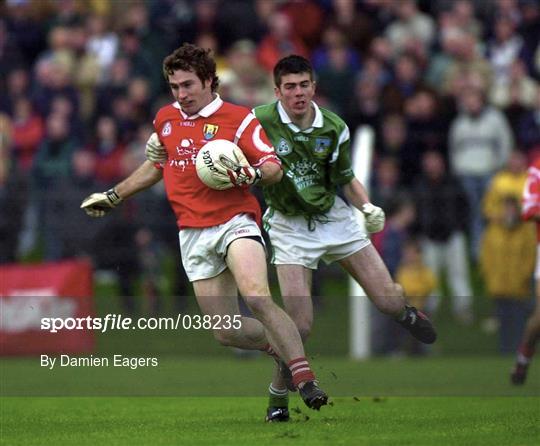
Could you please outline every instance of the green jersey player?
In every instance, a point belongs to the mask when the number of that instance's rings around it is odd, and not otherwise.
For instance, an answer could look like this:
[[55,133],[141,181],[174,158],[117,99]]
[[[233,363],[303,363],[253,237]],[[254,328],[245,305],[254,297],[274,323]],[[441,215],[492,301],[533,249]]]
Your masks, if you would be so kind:
[[[268,207],[263,220],[273,248],[272,261],[276,266],[281,291],[285,308],[297,325],[304,340],[310,335],[313,319],[311,288],[312,274],[321,259],[328,263],[336,261],[357,280],[380,311],[394,318],[423,343],[433,343],[436,338],[435,330],[426,316],[406,303],[400,286],[394,283],[385,265],[356,220],[352,208],[337,195],[337,187],[342,187],[345,196],[351,205],[361,210],[365,217],[365,226],[368,232],[378,232],[384,228],[384,211],[370,203],[366,190],[355,177],[350,163],[350,133],[346,125],[339,116],[318,106],[313,100],[316,85],[310,63],[303,57],[293,55],[281,59],[274,68],[274,79],[277,102],[255,108],[254,112],[272,143],[282,163],[284,174],[281,181],[265,188],[264,193]],[[291,390],[287,368],[282,364],[277,369],[270,387],[270,401],[266,421],[287,421],[289,417],[287,389]]]

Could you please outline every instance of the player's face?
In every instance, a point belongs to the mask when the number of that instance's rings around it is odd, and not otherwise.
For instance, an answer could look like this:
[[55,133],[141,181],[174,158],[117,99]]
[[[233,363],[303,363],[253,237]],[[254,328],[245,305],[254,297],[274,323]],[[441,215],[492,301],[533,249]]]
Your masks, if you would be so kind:
[[168,75],[169,86],[172,94],[186,115],[193,115],[197,113],[212,101],[213,97],[211,89],[211,80],[201,81],[195,73],[191,71],[175,70],[172,75]]
[[289,74],[282,76],[280,86],[275,88],[275,92],[277,97],[281,102],[288,115],[292,118],[299,118],[304,116],[310,111],[311,103],[315,93],[315,82],[310,79],[309,73],[299,73],[297,74]]

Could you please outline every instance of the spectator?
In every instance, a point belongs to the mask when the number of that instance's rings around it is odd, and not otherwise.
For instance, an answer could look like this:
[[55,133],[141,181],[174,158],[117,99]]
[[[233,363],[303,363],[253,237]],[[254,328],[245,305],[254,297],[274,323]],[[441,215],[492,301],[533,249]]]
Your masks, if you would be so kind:
[[394,156],[386,155],[378,158],[375,162],[374,174],[372,178],[371,196],[372,202],[377,204],[385,210],[387,209],[388,205],[399,190],[401,183],[399,163]]
[[15,167],[19,169],[22,173],[28,174],[32,166],[34,157],[40,143],[44,135],[44,124],[42,118],[35,112],[30,101],[27,97],[19,97],[14,104],[12,131],[12,146],[13,152],[12,154]]
[[442,93],[446,77],[448,72],[451,68],[458,60],[465,40],[467,39],[466,34],[463,30],[457,27],[444,27],[440,33],[440,49],[433,54],[429,61],[425,78],[426,83],[431,87],[436,89]]
[[529,108],[534,106],[537,91],[539,87],[536,81],[527,75],[526,67],[522,60],[516,58],[511,64],[509,68],[508,80],[503,84],[497,84],[492,88],[490,96],[491,103],[497,107],[504,108],[514,103]]
[[358,56],[348,43],[346,37],[342,31],[334,27],[328,27],[323,34],[323,45],[316,50],[312,57],[316,63],[315,68],[318,74],[318,93],[326,98],[331,105],[330,108],[339,114],[342,114],[349,101],[350,92],[354,87],[355,77],[361,64]]
[[109,116],[101,116],[97,122],[95,132],[95,142],[91,144],[88,149],[96,156],[96,179],[104,184],[108,184],[117,181],[126,175],[124,158],[126,154],[126,148],[119,140],[117,126],[113,118]]
[[295,54],[308,57],[308,49],[302,41],[296,34],[292,26],[291,19],[284,12],[275,11],[268,19],[268,32],[262,40],[258,48],[258,59],[260,64],[267,72],[271,72],[274,66],[281,58],[291,54]]
[[150,83],[150,87],[152,98],[155,98],[161,90],[162,82],[162,75],[159,70],[155,69],[156,65],[160,66],[148,49],[143,46],[142,42],[142,38],[134,28],[125,28],[120,35],[120,45],[119,56],[124,57],[128,60],[130,69],[129,74],[130,77],[142,77],[147,79]]
[[39,189],[48,187],[53,185],[55,181],[61,178],[71,176],[72,156],[78,144],[70,135],[69,123],[66,117],[60,114],[56,113],[48,117],[46,123],[46,134],[38,148],[33,165],[33,173]]
[[[422,158],[422,173],[417,182],[414,190],[417,212],[417,222],[422,242],[424,257],[427,266],[438,275],[445,271],[451,295],[453,315],[458,321],[465,324],[469,324],[473,321],[472,304],[472,294],[469,275],[465,234],[469,220],[469,210],[467,198],[459,182],[447,172],[443,156],[438,151],[427,151]],[[434,291],[431,307],[433,312],[438,308],[441,297],[441,289]]]
[[451,172],[458,177],[466,193],[471,210],[471,220],[470,231],[472,255],[474,260],[478,259],[480,240],[483,230],[483,220],[481,210],[481,202],[491,178],[496,171],[506,164],[513,144],[513,136],[508,122],[502,113],[496,109],[486,104],[484,93],[477,89],[472,88],[462,92],[460,103],[461,108],[459,113],[452,123],[449,135],[449,155]]
[[224,99],[232,102],[236,104],[246,106],[250,109],[263,103],[272,102],[275,98],[271,79],[267,72],[261,69],[257,63],[256,52],[256,47],[251,41],[243,40],[233,44],[228,53],[227,58],[229,69],[224,72],[220,77],[221,81],[221,87],[220,91]]
[[535,96],[535,104],[533,109],[528,111],[519,118],[517,136],[519,145],[524,148],[530,161],[531,161],[540,154],[540,87]]
[[22,221],[27,199],[28,187],[24,178],[20,175],[18,170],[11,164],[9,155],[12,147],[12,122],[8,115],[0,113],[0,206],[2,210],[0,214],[0,264],[15,261],[17,248],[18,236],[23,223]]
[[360,3],[347,0],[332,0],[332,4],[333,16],[330,23],[340,28],[348,38],[353,48],[364,54],[368,52],[370,43],[375,36],[376,19],[375,21],[370,14],[366,3]]
[[57,179],[53,187],[49,187],[41,194],[43,198],[42,207],[44,239],[47,241],[46,254],[48,260],[58,260],[73,257],[91,257],[94,253],[94,249],[97,232],[105,225],[92,225],[79,210],[77,205],[80,201],[80,197],[92,191],[96,187],[95,172],[96,162],[94,153],[80,150],[73,153],[70,169],[71,174]]
[[[434,273],[424,262],[422,258],[422,251],[420,243],[416,240],[411,238],[404,243],[402,255],[402,259],[396,273],[396,280],[403,288],[405,297],[409,303],[429,316],[429,312],[426,312],[426,304],[430,295],[435,289],[437,285],[437,279]],[[426,345],[421,343],[415,339],[410,337],[403,337],[401,349],[409,355],[422,355],[427,353]]]
[[388,114],[382,119],[381,139],[381,144],[376,147],[376,153],[382,156],[392,156],[398,161],[400,170],[401,179],[404,185],[411,185],[419,172],[420,158],[421,154],[417,147],[411,145],[408,135],[408,130],[406,122],[402,115],[398,114]]
[[453,49],[454,53],[451,62],[447,67],[444,73],[442,82],[439,87],[442,94],[452,94],[457,97],[465,86],[472,86],[462,82],[471,81],[476,88],[484,88],[487,92],[491,88],[493,75],[491,66],[487,60],[482,57],[478,41],[471,32],[460,35],[456,45]]
[[409,50],[414,50],[419,46],[428,49],[433,43],[435,36],[435,25],[432,18],[418,10],[415,0],[402,0],[393,3],[393,12],[397,15],[397,20],[389,25],[385,33],[392,45],[395,56]]
[[26,97],[30,96],[30,79],[29,72],[22,68],[15,68],[10,71],[6,71],[7,75],[4,93],[0,99],[0,111],[2,111],[13,115],[14,111],[14,105],[17,100],[22,97]]
[[441,106],[438,96],[432,91],[426,88],[421,88],[412,96],[405,101],[405,113],[406,117],[410,143],[419,152],[419,156],[426,151],[431,150],[436,150],[442,153],[446,156],[447,152],[447,144],[446,135],[448,131],[449,121],[447,116],[448,112]]
[[79,94],[73,84],[69,64],[57,58],[42,58],[36,65],[36,82],[33,93],[32,99],[36,106],[38,111],[42,116],[46,117],[50,114],[53,101],[58,96],[62,96],[71,102],[71,108],[75,114],[79,114]]
[[55,231],[55,223],[48,219],[47,198],[44,192],[54,190],[57,185],[72,175],[72,157],[78,144],[70,134],[69,124],[66,117],[59,114],[51,114],[46,121],[46,136],[41,143],[36,154],[33,166],[33,174],[34,184],[32,190],[33,203],[29,204],[37,211],[37,221],[31,221],[28,230],[32,233],[39,231],[44,235],[44,255],[47,260],[54,260],[60,258],[60,248]]
[[495,176],[486,194],[483,206],[483,211],[488,223],[482,244],[481,259],[481,267],[488,294],[494,300],[499,329],[499,349],[501,353],[512,353],[517,348],[529,310],[528,299],[531,295],[531,287],[536,255],[534,225],[530,222],[521,222],[519,205],[527,176],[525,157],[520,151],[513,151],[505,168]]
[[113,112],[113,105],[116,98],[125,94],[127,86],[129,82],[131,70],[131,64],[128,58],[119,56],[112,63],[110,71],[110,76],[107,82],[101,85],[97,86],[96,93],[96,101],[93,120],[95,121],[99,115],[110,114]]
[[473,35],[477,38],[481,38],[483,33],[482,25],[475,15],[475,4],[470,0],[457,0],[452,3],[448,20],[452,26],[454,26],[464,31]]
[[493,69],[495,86],[508,84],[510,80],[510,74],[512,65],[519,55],[523,45],[523,40],[521,36],[516,33],[515,25],[511,19],[503,16],[498,18],[495,22],[494,29],[494,38],[487,44],[487,53],[488,59]]
[[380,121],[383,115],[380,98],[381,94],[381,87],[377,81],[368,77],[359,76],[356,81],[355,85],[354,94],[349,105],[349,110],[345,115],[347,124],[352,130],[360,125],[370,125],[378,134],[380,125]]
[[140,77],[133,77],[127,86],[127,94],[131,109],[131,116],[138,126],[151,121],[151,94],[150,85],[147,79]]
[[505,354],[513,353],[517,349],[530,308],[529,301],[531,294],[531,281],[535,260],[534,229],[530,224],[520,222],[519,214],[520,210],[519,202],[512,197],[505,197],[500,204],[501,208],[500,221],[489,224],[482,248],[482,270],[489,296],[494,300],[499,332],[499,352]]
[[86,45],[86,51],[95,56],[97,60],[100,71],[98,80],[101,85],[110,80],[110,71],[117,54],[119,43],[118,36],[110,30],[108,17],[101,15],[95,14],[89,16],[86,21],[86,26],[88,34],[88,39]]

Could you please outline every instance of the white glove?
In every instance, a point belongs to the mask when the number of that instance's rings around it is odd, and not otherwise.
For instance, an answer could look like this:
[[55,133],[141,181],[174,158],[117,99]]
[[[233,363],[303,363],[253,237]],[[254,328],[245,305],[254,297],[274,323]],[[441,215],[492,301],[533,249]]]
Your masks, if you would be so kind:
[[166,162],[167,158],[167,153],[165,147],[161,143],[156,133],[154,131],[149,138],[146,144],[145,151],[145,155],[148,160],[154,163],[161,163]]
[[384,227],[385,221],[385,214],[382,208],[376,206],[371,203],[366,203],[362,206],[361,211],[365,218],[365,225],[366,229],[369,233],[373,233],[381,231]]
[[80,207],[90,216],[95,218],[102,217],[117,206],[123,201],[118,195],[114,188],[105,192],[99,193],[94,193],[84,199]]
[[234,152],[235,160],[231,159],[225,155],[221,155],[218,162],[215,163],[215,167],[219,170],[213,174],[218,178],[225,180],[229,179],[234,186],[241,187],[247,187],[255,184],[262,179],[262,172],[257,168],[252,167],[249,163],[244,154],[239,148],[234,148]]

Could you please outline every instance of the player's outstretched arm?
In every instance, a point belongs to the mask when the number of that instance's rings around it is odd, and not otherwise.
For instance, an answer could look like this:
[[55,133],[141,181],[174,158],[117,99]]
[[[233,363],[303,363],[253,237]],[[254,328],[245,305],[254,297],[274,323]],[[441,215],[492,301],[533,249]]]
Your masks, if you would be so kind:
[[365,226],[367,231],[371,233],[378,232],[384,228],[385,220],[385,213],[380,207],[373,205],[370,201],[366,190],[360,181],[355,178],[350,182],[342,187],[345,196],[350,203],[362,212],[365,218]]
[[153,163],[146,161],[127,178],[111,189],[105,192],[94,193],[84,199],[80,207],[91,217],[102,217],[120,204],[123,200],[140,191],[150,187],[162,179],[162,171],[154,167]]

